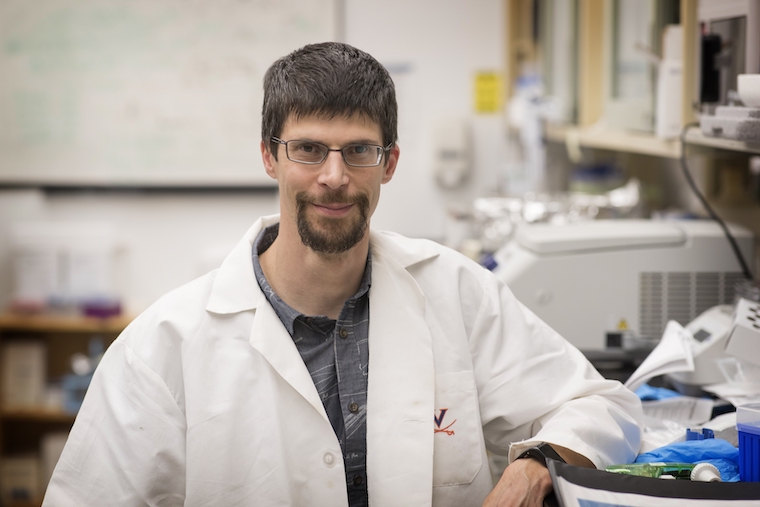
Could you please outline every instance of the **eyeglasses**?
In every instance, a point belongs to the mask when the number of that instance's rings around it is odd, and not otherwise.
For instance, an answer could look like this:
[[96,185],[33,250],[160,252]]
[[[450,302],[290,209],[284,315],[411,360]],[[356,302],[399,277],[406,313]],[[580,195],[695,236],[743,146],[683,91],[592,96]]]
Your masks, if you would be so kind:
[[294,162],[305,164],[314,165],[322,163],[331,151],[340,151],[345,164],[352,167],[374,167],[380,165],[385,152],[390,151],[393,142],[386,147],[370,144],[350,144],[338,149],[332,149],[322,143],[303,140],[294,140],[284,141],[276,137],[271,137],[271,141],[280,144],[285,145],[287,158]]

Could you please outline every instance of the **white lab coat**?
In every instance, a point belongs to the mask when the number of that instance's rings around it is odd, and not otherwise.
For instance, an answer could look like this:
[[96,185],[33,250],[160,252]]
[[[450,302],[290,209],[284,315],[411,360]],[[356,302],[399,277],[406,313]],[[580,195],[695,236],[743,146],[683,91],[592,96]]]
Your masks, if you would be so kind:
[[[293,342],[259,288],[252,269],[251,246],[260,229],[279,220],[274,216],[259,219],[217,270],[168,294],[137,318],[108,349],[97,371],[47,491],[44,507],[161,506],[334,506],[348,505],[341,450],[309,374]],[[457,253],[431,242],[371,231],[372,279],[370,298],[369,359],[367,422],[367,473],[370,504],[374,507],[480,506],[493,485],[485,448],[513,457],[532,442],[547,441],[573,449],[601,466],[632,461],[639,447],[641,408],[637,397],[616,382],[603,379],[577,350],[521,305],[492,274]]]

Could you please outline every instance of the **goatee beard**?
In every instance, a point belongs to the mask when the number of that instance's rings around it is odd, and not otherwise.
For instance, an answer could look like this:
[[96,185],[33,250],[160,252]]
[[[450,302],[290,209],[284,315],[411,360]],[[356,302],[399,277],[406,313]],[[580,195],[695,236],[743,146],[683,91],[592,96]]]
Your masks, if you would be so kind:
[[[318,200],[311,198],[307,192],[300,192],[296,195],[297,217],[297,228],[303,244],[316,252],[326,254],[338,254],[348,251],[358,243],[364,237],[368,224],[369,200],[365,194],[358,194],[354,196],[349,196],[344,192],[332,192],[325,195]],[[359,213],[352,216],[343,218],[332,218],[320,216],[314,218],[312,223],[307,216],[308,204],[355,204]]]

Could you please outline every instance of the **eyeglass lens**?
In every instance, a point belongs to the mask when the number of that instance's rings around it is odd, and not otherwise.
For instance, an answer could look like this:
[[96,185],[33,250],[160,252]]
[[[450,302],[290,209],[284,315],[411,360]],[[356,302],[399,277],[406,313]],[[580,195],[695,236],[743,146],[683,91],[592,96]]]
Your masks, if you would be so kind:
[[[291,140],[286,142],[287,154],[288,158],[295,162],[311,164],[317,164],[322,162],[331,150],[326,146],[320,143],[308,141]],[[352,166],[375,166],[379,164],[383,151],[382,147],[378,146],[362,144],[354,144],[343,147],[341,150],[345,163]]]

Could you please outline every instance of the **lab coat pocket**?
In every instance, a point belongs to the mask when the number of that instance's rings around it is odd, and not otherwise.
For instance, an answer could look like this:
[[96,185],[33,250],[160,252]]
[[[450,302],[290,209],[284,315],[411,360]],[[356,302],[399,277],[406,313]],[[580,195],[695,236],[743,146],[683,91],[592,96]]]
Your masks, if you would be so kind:
[[471,483],[482,466],[481,449],[482,432],[478,409],[477,394],[472,371],[436,375],[435,411],[433,415],[434,447],[434,460],[433,481],[434,487]]

